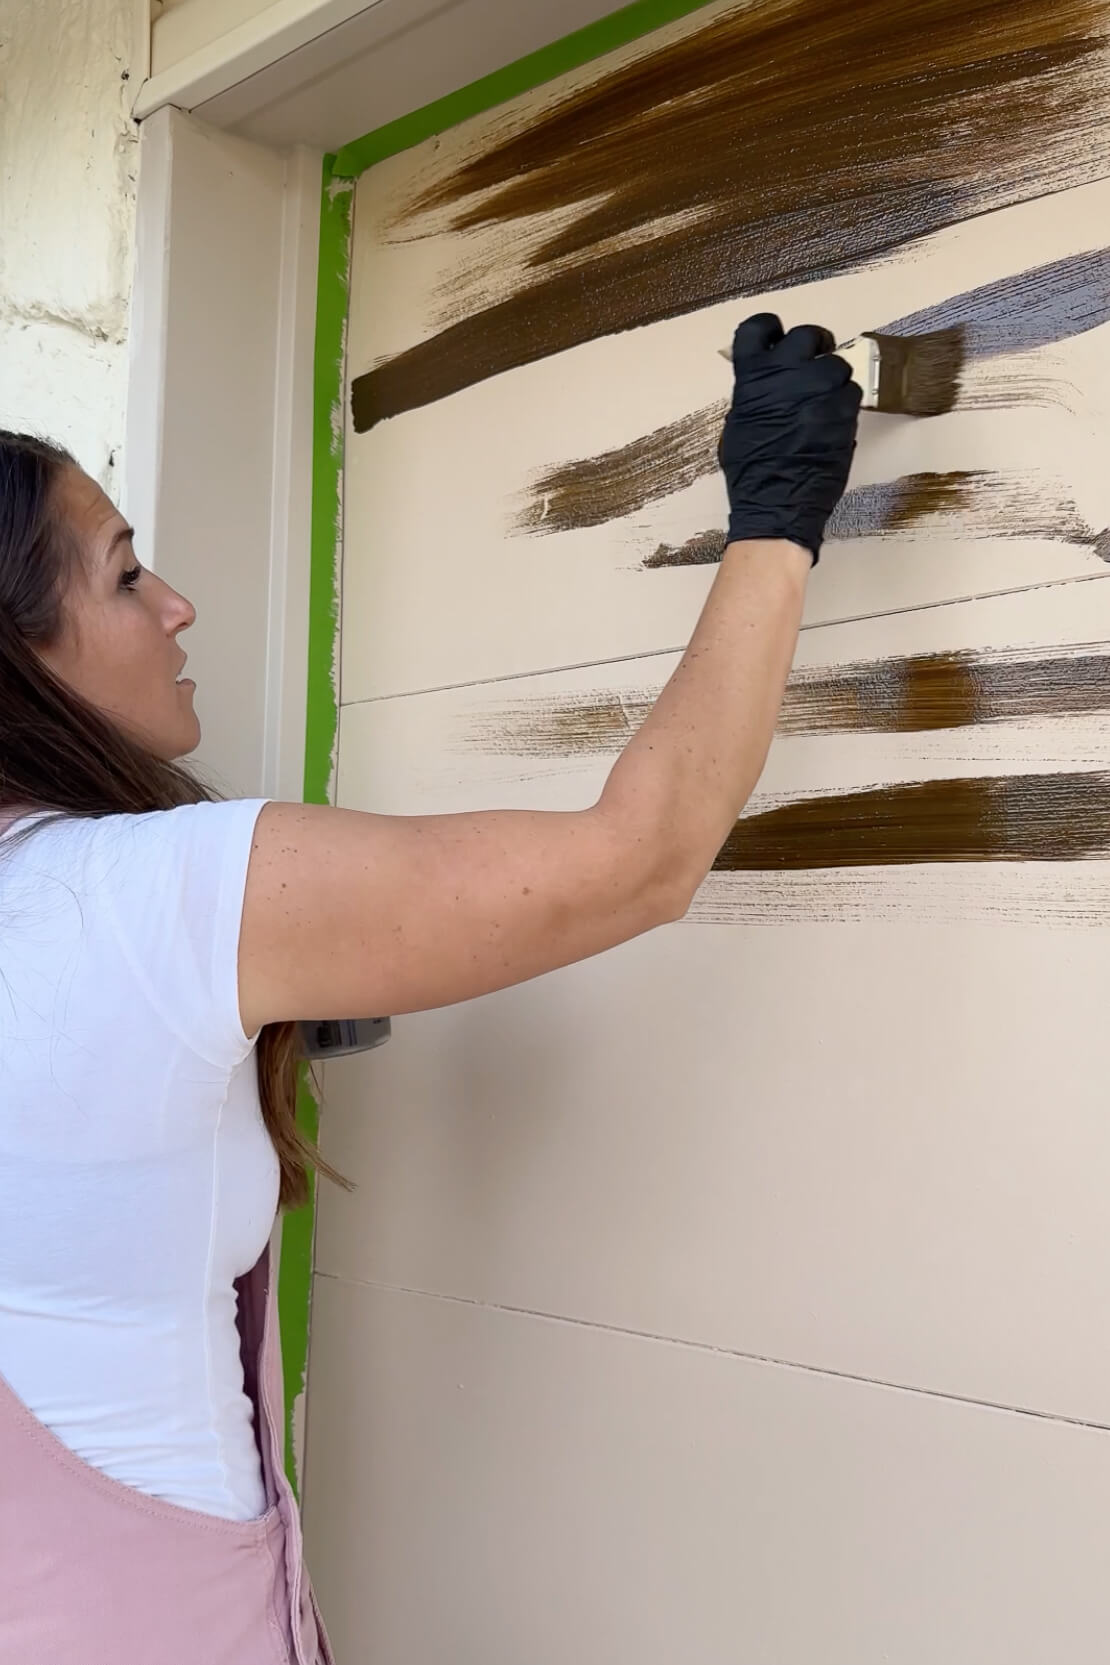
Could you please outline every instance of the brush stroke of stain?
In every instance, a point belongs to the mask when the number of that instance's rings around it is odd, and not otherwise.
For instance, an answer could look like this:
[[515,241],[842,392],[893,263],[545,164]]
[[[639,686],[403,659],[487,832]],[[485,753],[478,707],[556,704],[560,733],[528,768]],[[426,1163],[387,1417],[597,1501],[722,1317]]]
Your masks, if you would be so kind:
[[911,336],[962,326],[965,357],[970,360],[1033,350],[1090,331],[1110,320],[1110,248],[1099,248],[1054,261],[964,292],[883,325],[882,333]]
[[[1070,406],[1066,385],[1020,372],[999,377],[985,366],[992,357],[1035,349],[1082,334],[1110,321],[1110,248],[1099,248],[1034,267],[961,293],[881,326],[878,334],[919,335],[962,325],[964,354],[969,362],[957,398],[958,408],[997,409],[1023,404]],[[628,516],[716,471],[716,444],[727,406],[725,401],[687,415],[664,428],[597,457],[565,462],[536,479],[516,520],[516,530],[531,532],[566,531]]]
[[611,755],[621,750],[650,707],[650,696],[645,695],[628,708],[624,694],[593,692],[583,695],[570,695],[558,700],[520,700],[485,716],[469,716],[464,722],[460,737],[464,746],[490,754],[542,757],[567,757],[583,755]]
[[1066,486],[1050,477],[1015,471],[966,470],[910,474],[894,481],[861,486],[846,493],[828,521],[827,538],[842,539],[945,529],[948,522],[964,536],[988,538],[1053,538],[1070,544],[1093,545],[1106,534],[1095,533],[1080,515]]
[[1057,862],[1110,858],[1110,774],[1086,772],[931,780],[804,799],[740,818],[713,864],[718,872],[803,870],[958,862]]
[[747,293],[765,292],[838,272],[964,218],[1102,177],[1110,159],[1104,0],[921,0],[907,8],[879,0],[766,0],[720,11],[709,23],[562,97],[520,131],[499,140],[422,193],[396,217],[403,235],[442,231],[500,228],[516,263],[451,304],[470,313],[356,378],[353,386],[353,422],[357,432],[495,375],[603,336]]
[[[987,652],[953,651],[794,669],[787,683],[776,732],[787,737],[853,733],[909,734],[985,725],[1110,715],[1110,643],[1093,643],[1060,651],[1018,649]],[[644,720],[659,690],[640,689],[594,690],[523,700],[464,720],[460,736],[463,746],[489,754],[551,759],[615,755]]]
[[[1110,529],[1094,530],[1083,518],[1062,481],[1016,471],[970,470],[920,473],[851,489],[844,495],[827,524],[828,540],[891,536],[935,536],[953,534],[973,538],[1044,538],[1089,547],[1098,558],[1110,562]],[[680,545],[660,544],[641,564],[648,569],[713,563],[720,559],[728,542],[723,531],[709,529]]]
[[1098,715],[1110,712],[1110,644],[1089,644],[1081,651],[1045,652],[1034,655],[1018,650],[991,653],[949,652],[844,664],[830,669],[805,668],[791,673],[779,719],[778,732],[786,736],[844,733],[915,733],[988,724]]
[[638,508],[687,487],[716,467],[716,448],[728,402],[719,402],[654,431],[628,445],[546,471],[535,480],[515,520],[515,531],[549,534],[602,524],[627,514],[629,503]]

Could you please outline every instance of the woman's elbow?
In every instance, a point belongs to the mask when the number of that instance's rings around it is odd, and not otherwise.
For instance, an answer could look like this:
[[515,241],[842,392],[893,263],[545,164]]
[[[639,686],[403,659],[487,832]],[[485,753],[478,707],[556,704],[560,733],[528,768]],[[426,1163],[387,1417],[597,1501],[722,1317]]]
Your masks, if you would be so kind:
[[637,909],[644,917],[643,931],[684,919],[705,876],[699,864],[692,863],[687,853],[674,841],[663,839],[644,862],[637,898]]

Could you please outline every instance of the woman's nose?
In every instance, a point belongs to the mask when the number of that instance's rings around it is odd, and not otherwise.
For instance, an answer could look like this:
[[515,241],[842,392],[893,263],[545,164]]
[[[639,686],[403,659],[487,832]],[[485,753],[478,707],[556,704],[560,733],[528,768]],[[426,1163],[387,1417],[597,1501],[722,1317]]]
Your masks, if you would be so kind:
[[169,586],[165,585],[166,594],[163,600],[163,608],[169,629],[175,633],[190,627],[196,622],[196,609],[188,599]]

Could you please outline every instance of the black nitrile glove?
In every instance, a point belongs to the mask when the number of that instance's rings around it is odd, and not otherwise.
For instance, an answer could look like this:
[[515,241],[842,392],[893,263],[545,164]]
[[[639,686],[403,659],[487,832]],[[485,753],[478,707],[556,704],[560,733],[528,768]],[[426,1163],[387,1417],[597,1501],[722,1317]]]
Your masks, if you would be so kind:
[[717,454],[727,485],[730,507],[728,540],[785,538],[808,548],[816,564],[827,521],[846,486],[855,444],[861,389],[851,378],[850,365],[833,353],[834,337],[817,326],[797,326],[785,334],[778,316],[760,313],[742,322],[732,343],[736,386]]

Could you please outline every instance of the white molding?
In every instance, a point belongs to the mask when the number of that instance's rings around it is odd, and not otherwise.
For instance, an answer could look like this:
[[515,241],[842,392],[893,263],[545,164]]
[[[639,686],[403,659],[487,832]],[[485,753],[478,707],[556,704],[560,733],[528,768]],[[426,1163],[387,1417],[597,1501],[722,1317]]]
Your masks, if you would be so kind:
[[[269,6],[232,29],[205,42],[183,58],[150,77],[140,90],[132,112],[140,121],[168,103],[187,110],[223,92],[379,4],[383,0],[275,0]],[[157,34],[163,23],[172,23],[173,13],[154,23],[153,61],[157,63]]]
[[173,138],[173,112],[161,111],[143,127],[139,150],[134,277],[128,338],[128,387],[123,464],[120,479],[121,504],[136,530],[136,545],[145,563],[153,568],[157,556],[156,539],[158,486],[162,473],[169,281]]
[[133,45],[130,72],[138,94],[150,76],[152,20],[152,0],[131,0],[133,17]]
[[313,467],[314,344],[322,162],[316,153],[300,148],[288,156],[282,233],[281,284],[277,325],[268,640],[262,790],[267,796],[296,801],[302,797],[307,703],[307,667]]
[[[619,9],[620,0],[275,0],[258,10],[255,0],[182,0],[154,24],[154,77],[141,91],[134,111],[141,119],[167,102],[192,111],[211,124],[264,144],[333,150]],[[185,54],[178,60],[158,45],[171,31]]]
[[220,789],[231,794],[302,797],[307,665],[312,463],[312,413],[316,276],[321,156],[306,151],[282,153],[212,128],[174,109],[154,115],[141,129],[137,257],[130,355],[124,498],[149,564],[198,605],[198,621],[184,639],[205,735],[196,761]]

